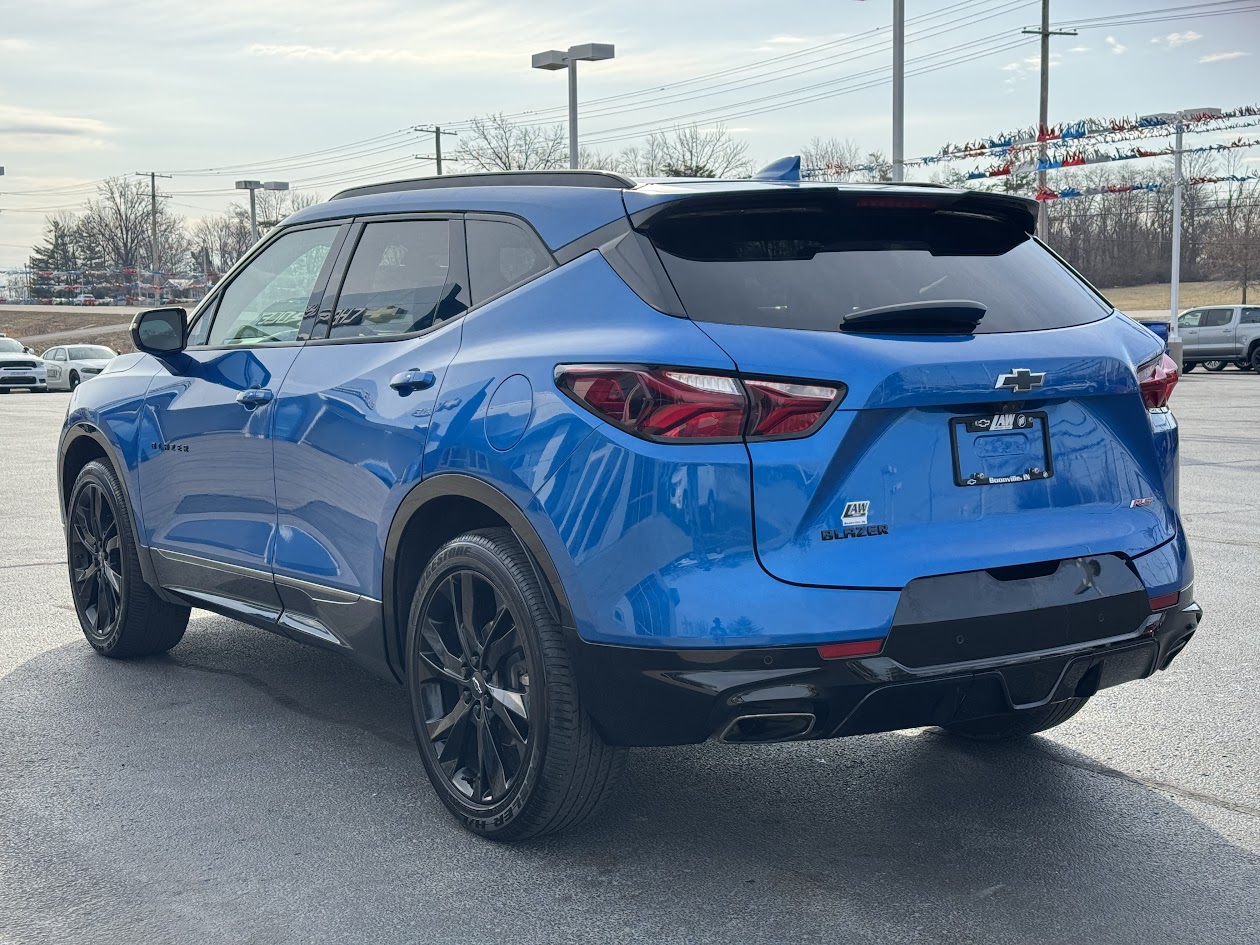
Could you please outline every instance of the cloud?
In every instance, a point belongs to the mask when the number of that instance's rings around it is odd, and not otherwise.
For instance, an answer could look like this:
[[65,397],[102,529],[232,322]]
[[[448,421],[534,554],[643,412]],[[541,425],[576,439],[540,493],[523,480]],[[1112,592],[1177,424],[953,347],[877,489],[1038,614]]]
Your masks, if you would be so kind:
[[791,35],[780,35],[772,37],[765,41],[767,44],[776,45],[800,45],[810,41],[805,38]]
[[1154,37],[1149,41],[1153,44],[1158,45],[1171,49],[1202,39],[1202,35],[1192,30],[1188,30],[1183,32],[1173,32],[1163,36]]
[[1078,45],[1073,47],[1068,50],[1070,53],[1077,54],[1083,54],[1091,51],[1089,46]]
[[307,62],[368,64],[382,62],[423,62],[426,58],[414,49],[366,48],[299,45],[287,45],[254,43],[243,51],[248,55],[263,58]]
[[[1011,62],[1000,67],[1000,70],[1011,74],[1004,80],[1009,89],[1017,83],[1035,73],[1039,73],[1041,62],[1039,55],[1033,55],[1020,60]],[[1052,69],[1061,64],[1062,56],[1058,53],[1051,53],[1048,67]]]
[[1250,55],[1250,53],[1245,51],[1230,51],[1207,54],[1199,58],[1198,63],[1211,63],[1231,60]]
[[97,119],[78,116],[60,115],[18,107],[0,105],[0,140],[4,141],[7,150],[38,150],[54,144],[59,149],[73,148],[82,149],[100,148],[105,146],[104,138],[110,133],[110,127]]
[[1114,54],[1121,55],[1127,50],[1127,46],[1120,43],[1112,36],[1107,36],[1104,41]]
[[7,54],[23,53],[32,51],[35,48],[33,44],[26,40],[18,38],[0,38],[0,53]]

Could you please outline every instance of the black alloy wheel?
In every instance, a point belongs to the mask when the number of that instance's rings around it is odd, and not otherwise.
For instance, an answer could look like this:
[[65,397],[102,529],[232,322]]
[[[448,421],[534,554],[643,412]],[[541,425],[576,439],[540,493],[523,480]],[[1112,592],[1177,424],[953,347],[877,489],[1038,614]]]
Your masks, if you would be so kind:
[[445,542],[421,573],[409,611],[405,649],[407,681],[413,728],[424,767],[442,804],[471,832],[498,841],[520,840],[571,827],[592,817],[606,797],[624,763],[625,749],[605,744],[583,707],[576,673],[550,590],[544,583],[539,566],[510,527],[494,527],[471,531]]
[[67,562],[73,600],[81,628],[92,647],[103,655],[114,658],[142,657],[168,651],[183,638],[191,608],[161,597],[144,579],[128,511],[127,495],[113,470],[105,461],[88,462],[75,478],[66,511]]
[[418,658],[414,695],[424,723],[422,748],[445,776],[451,790],[473,807],[493,808],[507,798],[526,768],[533,745],[531,678],[530,656],[518,620],[501,589],[486,575],[472,568],[452,571],[431,591],[420,615],[417,646],[413,652]]
[[108,640],[116,629],[123,612],[123,564],[119,516],[110,498],[99,484],[87,481],[77,493],[70,513],[69,546],[72,588],[87,633],[100,641]]

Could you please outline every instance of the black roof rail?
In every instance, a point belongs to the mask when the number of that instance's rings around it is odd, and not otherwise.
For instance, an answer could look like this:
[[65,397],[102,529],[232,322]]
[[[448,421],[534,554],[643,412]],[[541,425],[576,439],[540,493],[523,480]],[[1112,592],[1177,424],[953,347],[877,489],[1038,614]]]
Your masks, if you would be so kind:
[[558,186],[625,189],[637,187],[637,181],[610,171],[564,169],[554,170],[501,171],[446,175],[372,184],[349,188],[332,195],[334,199],[419,190],[485,186]]

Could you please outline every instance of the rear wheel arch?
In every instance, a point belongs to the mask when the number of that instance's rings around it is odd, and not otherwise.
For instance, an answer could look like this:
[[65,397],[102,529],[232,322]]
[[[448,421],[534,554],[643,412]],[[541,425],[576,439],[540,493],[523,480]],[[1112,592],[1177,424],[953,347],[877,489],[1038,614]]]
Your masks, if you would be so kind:
[[555,620],[566,628],[574,626],[572,612],[558,571],[533,525],[512,499],[493,486],[471,476],[444,473],[422,481],[406,496],[394,516],[384,549],[382,598],[387,662],[400,677],[404,669],[405,637],[410,603],[427,563],[446,542],[466,532],[491,527],[509,527],[527,551],[542,585],[549,590]]
[[1250,361],[1253,359],[1257,351],[1260,350],[1260,337],[1256,337],[1250,341],[1246,350],[1245,360]]

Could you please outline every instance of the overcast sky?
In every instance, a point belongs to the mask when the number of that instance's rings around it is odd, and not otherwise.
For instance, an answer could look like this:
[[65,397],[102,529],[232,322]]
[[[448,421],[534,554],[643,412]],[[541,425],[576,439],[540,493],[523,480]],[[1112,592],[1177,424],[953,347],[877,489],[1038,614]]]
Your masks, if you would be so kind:
[[[49,209],[82,204],[96,179],[139,171],[184,172],[226,167],[222,174],[180,173],[163,184],[177,210],[192,217],[221,210],[238,196],[229,189],[237,178],[284,179],[326,196],[352,181],[423,174],[433,167],[411,156],[432,154],[431,136],[395,133],[414,125],[451,125],[485,113],[538,111],[540,119],[563,120],[565,74],[529,69],[531,53],[586,42],[615,43],[616,60],[582,66],[580,96],[588,104],[582,142],[613,152],[655,127],[695,121],[705,128],[724,120],[760,162],[798,151],[812,136],[854,138],[865,147],[889,149],[888,0],[665,2],[661,0],[535,0],[531,3],[409,0],[202,0],[198,4],[152,0],[0,0],[0,241],[0,267],[23,264]],[[1260,3],[1208,4],[1190,18],[1145,23],[1123,22],[1053,40],[1050,121],[1253,103],[1260,97]],[[1019,33],[1039,20],[1038,0],[908,0],[906,156],[1035,123],[1037,115],[1037,40]],[[1188,5],[1176,0],[1053,0],[1055,23]],[[662,86],[795,53],[802,54],[679,88]],[[1202,15],[1232,5],[1253,10],[1228,16]],[[1242,153],[1260,174],[1260,148]],[[812,52],[810,48],[847,37],[850,41]],[[923,76],[912,71],[930,65],[947,65]],[[598,99],[637,93],[600,106]]]

